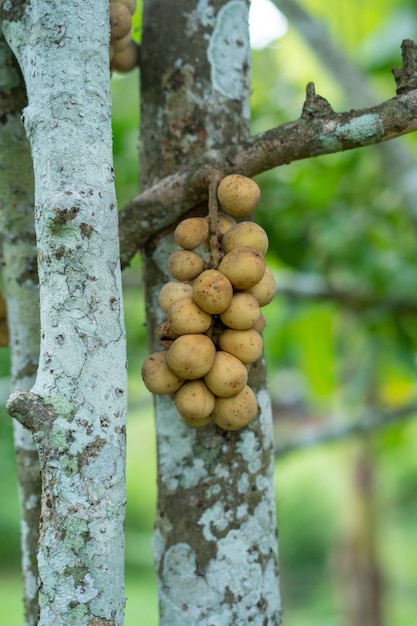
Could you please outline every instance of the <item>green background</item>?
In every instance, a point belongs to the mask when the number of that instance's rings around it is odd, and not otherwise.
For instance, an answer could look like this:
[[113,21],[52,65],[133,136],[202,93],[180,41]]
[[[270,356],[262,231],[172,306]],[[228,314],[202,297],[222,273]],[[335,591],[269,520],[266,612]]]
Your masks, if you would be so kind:
[[[264,334],[273,404],[277,448],[291,450],[277,458],[275,480],[280,541],[281,581],[286,625],[291,626],[346,626],[346,580],[343,576],[343,565],[353,541],[361,536],[361,504],[355,479],[359,458],[366,457],[373,478],[371,530],[383,586],[383,604],[386,623],[401,626],[416,623],[417,555],[415,544],[417,521],[417,426],[414,413],[372,432],[315,445],[313,441],[328,432],[353,427],[364,417],[394,411],[413,403],[416,396],[416,304],[417,269],[416,254],[416,208],[410,200],[410,186],[416,175],[416,136],[393,140],[407,164],[406,170],[391,154],[379,146],[311,159],[275,169],[257,178],[263,194],[254,218],[269,232],[268,265],[276,272],[279,285],[292,284],[293,295],[279,291],[273,303],[264,309],[268,324]],[[126,547],[126,625],[157,626],[157,581],[153,572],[151,540],[156,498],[155,440],[152,401],[141,380],[140,369],[147,352],[140,259],[124,272],[126,322],[128,339],[129,387]],[[417,6],[404,0],[341,0],[332,4],[323,0],[303,0],[302,6],[327,29],[329,39],[363,75],[376,103],[395,95],[395,85],[389,69],[401,66],[400,41],[417,33]],[[256,133],[297,118],[301,112],[307,82],[315,81],[317,92],[328,99],[337,112],[352,107],[343,87],[344,75],[335,78],[290,23],[287,34],[262,50],[253,50],[252,132]],[[0,606],[3,625],[22,626],[18,504],[11,422],[3,410],[0,416],[0,474],[3,478],[0,514]],[[115,173],[120,208],[137,193],[138,70],[125,76],[112,76]],[[341,300],[298,297],[294,285],[313,287],[319,283],[350,296]],[[10,389],[7,349],[0,354],[0,402],[4,404]],[[140,39],[140,10],[135,17],[135,36]]]

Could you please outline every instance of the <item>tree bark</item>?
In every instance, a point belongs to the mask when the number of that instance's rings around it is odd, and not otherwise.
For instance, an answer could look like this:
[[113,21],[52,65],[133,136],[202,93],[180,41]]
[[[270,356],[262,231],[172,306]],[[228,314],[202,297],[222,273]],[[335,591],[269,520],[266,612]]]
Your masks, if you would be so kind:
[[41,340],[39,364],[35,385],[30,393],[22,391],[13,393],[7,405],[10,413],[31,430],[39,452],[42,477],[41,523],[38,560],[40,587],[40,626],[122,624],[124,608],[124,548],[123,531],[125,496],[126,357],[118,241],[118,219],[113,180],[110,95],[108,61],[109,21],[107,0],[53,4],[45,0],[34,0],[31,4],[9,2],[3,5],[3,31],[20,64],[25,80],[29,104],[24,111],[24,123],[32,148],[35,178],[35,216],[40,294]]
[[[0,56],[3,61],[3,79],[0,89],[0,229],[2,235],[2,273],[7,304],[12,383],[13,389],[29,390],[34,383],[39,353],[39,301],[36,265],[36,243],[34,227],[33,186],[33,172],[30,148],[21,119],[22,108],[26,103],[26,94],[23,80],[16,62],[0,31]],[[22,566],[24,586],[25,626],[36,626],[38,614],[38,579],[37,556],[39,530],[41,483],[37,450],[30,431],[14,420],[14,434],[20,497]]]
[[[273,446],[270,401],[266,390],[264,360],[253,368],[251,385],[258,393],[259,415],[251,426],[241,431],[227,433],[212,425],[199,429],[191,429],[181,422],[170,397],[155,398],[158,454],[158,508],[154,541],[154,550],[159,587],[161,626],[229,625],[238,624],[276,625],[280,623],[280,598],[278,580],[276,529],[273,481]],[[249,107],[250,53],[247,28],[248,2],[238,0],[196,4],[190,0],[173,3],[161,0],[149,0],[144,2],[141,78],[141,148],[140,169],[142,190],[193,161],[205,151],[237,145],[249,136]],[[154,336],[155,327],[163,320],[157,301],[158,290],[168,279],[165,263],[173,244],[172,232],[165,232],[147,245],[144,255],[144,267],[148,330],[152,350],[161,348]],[[196,209],[199,214],[207,213],[207,202]]]

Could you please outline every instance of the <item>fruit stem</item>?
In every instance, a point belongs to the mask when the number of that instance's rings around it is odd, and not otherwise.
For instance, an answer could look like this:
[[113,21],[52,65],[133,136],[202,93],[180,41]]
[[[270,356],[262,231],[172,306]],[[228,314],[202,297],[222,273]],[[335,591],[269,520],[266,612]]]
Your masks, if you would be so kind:
[[217,269],[221,259],[221,250],[219,238],[218,217],[219,205],[218,203],[217,192],[220,181],[223,177],[220,171],[214,169],[209,180],[208,197],[209,235],[210,263],[211,268]]

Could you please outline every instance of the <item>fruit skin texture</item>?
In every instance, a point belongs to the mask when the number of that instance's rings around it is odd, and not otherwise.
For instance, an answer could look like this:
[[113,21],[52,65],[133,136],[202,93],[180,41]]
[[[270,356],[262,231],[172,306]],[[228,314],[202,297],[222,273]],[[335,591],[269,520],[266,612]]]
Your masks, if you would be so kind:
[[[136,0],[118,0],[118,2],[126,6],[131,14],[132,16],[135,12],[137,7],[136,2]],[[111,4],[113,2],[115,2],[115,0],[111,0]]]
[[269,243],[267,235],[264,229],[254,222],[249,221],[245,221],[237,224],[224,234],[222,241],[222,248],[226,253],[238,247],[247,246],[257,249],[263,254],[265,254],[268,248]]
[[207,425],[213,421],[211,415],[208,416],[203,418],[189,417],[185,417],[179,413],[178,409],[177,411],[181,418],[184,423],[191,427],[198,428],[202,427]]
[[169,368],[167,362],[167,352],[156,352],[150,355],[145,361],[142,366],[142,377],[145,385],[149,391],[157,395],[163,395],[176,392],[184,382],[184,381]]
[[110,15],[111,40],[118,40],[123,38],[131,31],[132,25],[132,16],[127,6],[120,2],[112,2],[109,7]]
[[167,268],[172,277],[181,281],[187,281],[192,280],[202,272],[204,264],[202,259],[196,252],[185,250],[179,250],[170,254],[167,261]]
[[224,397],[230,397],[235,395],[241,391],[247,382],[247,370],[244,364],[238,359],[229,353],[222,351],[217,351],[215,357],[213,364],[209,372],[205,375],[204,380],[207,386],[215,396]]
[[126,36],[121,39],[115,40],[111,42],[111,47],[113,50],[113,55],[123,51],[129,46],[132,39],[132,35],[130,31]]
[[215,397],[207,387],[202,379],[186,382],[175,395],[175,404],[180,417],[189,425],[198,427],[206,424],[211,421],[211,414],[214,408],[215,402]]
[[227,176],[221,180],[218,189],[218,199],[223,210],[235,217],[247,217],[256,207],[260,198],[260,189],[256,182],[249,178],[238,174],[233,174]]
[[252,329],[256,331],[261,335],[266,326],[266,321],[265,316],[261,313],[256,323],[252,328]]
[[111,61],[110,66],[111,70],[114,70],[122,73],[126,73],[134,69],[139,63],[139,47],[137,43],[132,39],[131,40],[128,45],[122,50],[118,52],[116,51]]
[[231,216],[226,213],[220,212],[218,214],[218,219],[217,228],[221,237],[227,232],[236,224],[236,220]]
[[209,223],[207,218],[197,217],[188,218],[180,222],[176,228],[174,234],[174,238],[177,244],[181,247],[188,250],[192,250],[208,242],[209,236]]
[[219,265],[219,271],[226,275],[235,288],[241,290],[246,290],[252,287],[260,281],[265,271],[265,260],[261,252],[253,248],[246,246],[241,246],[226,254],[221,261]]
[[188,380],[195,380],[206,375],[213,365],[216,353],[215,345],[208,336],[201,334],[189,334],[181,336],[174,340],[167,353],[167,363],[170,369],[181,378]]
[[211,326],[212,316],[201,309],[190,296],[177,299],[169,308],[167,317],[169,326],[174,335],[181,335],[195,333],[204,333]]
[[227,277],[217,270],[209,269],[204,271],[195,279],[192,290],[192,297],[201,309],[211,314],[219,314],[226,310],[232,301],[233,293],[233,288],[231,283]]
[[169,308],[174,301],[182,297],[191,296],[192,292],[192,285],[189,283],[181,281],[171,281],[164,284],[159,293],[158,298],[159,305],[164,312],[167,313]]
[[272,272],[269,268],[266,268],[263,276],[260,281],[250,288],[245,291],[255,297],[259,303],[261,307],[265,306],[270,303],[273,299],[275,295],[276,291],[276,285],[274,276]]
[[261,357],[263,349],[263,341],[261,336],[257,331],[252,329],[244,330],[239,330],[227,329],[218,337],[218,345],[220,349],[231,354],[246,364],[253,363]]
[[228,398],[216,398],[215,407],[212,413],[212,417],[218,426],[226,430],[232,431],[240,429],[248,425],[256,415],[258,411],[256,396],[250,387],[246,385],[241,392],[235,396]]
[[230,328],[238,330],[244,330],[253,327],[256,323],[260,315],[260,307],[258,302],[255,297],[248,293],[244,293],[240,292],[235,294],[232,298],[229,306],[225,311],[220,314],[220,318],[223,323]]

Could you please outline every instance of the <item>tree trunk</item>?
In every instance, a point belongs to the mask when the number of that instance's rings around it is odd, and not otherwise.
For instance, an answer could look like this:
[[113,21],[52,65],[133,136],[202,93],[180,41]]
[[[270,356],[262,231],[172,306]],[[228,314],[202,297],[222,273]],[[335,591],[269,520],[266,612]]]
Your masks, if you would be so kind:
[[[158,454],[158,508],[154,542],[154,551],[159,585],[161,626],[180,626],[242,624],[275,625],[280,623],[280,604],[273,477],[273,445],[270,401],[266,389],[264,360],[252,369],[250,384],[256,391],[260,410],[258,418],[245,430],[227,433],[212,425],[194,430],[181,422],[171,399],[164,396],[155,398]],[[250,52],[248,38],[248,3],[243,0],[197,3],[186,0],[174,3],[161,0],[144,0],[141,76],[141,149],[140,162],[141,188],[145,189],[164,176],[176,171],[206,150],[241,142],[249,135]],[[156,300],[160,288],[169,279],[165,264],[173,245],[172,233],[164,232],[148,244],[144,256],[148,329],[152,351],[162,348],[154,336],[155,328],[163,319]],[[200,215],[207,212],[207,204],[195,209]]]
[[[0,146],[0,229],[2,235],[2,273],[7,304],[12,381],[13,389],[29,390],[34,383],[39,353],[39,300],[36,264],[36,244],[34,228],[33,187],[33,172],[30,148],[21,119],[22,108],[26,103],[25,87],[16,62],[0,31],[0,55],[4,62],[3,69],[4,80],[0,86],[0,117],[1,121]],[[38,586],[37,553],[39,533],[41,482],[37,450],[30,431],[14,420],[14,433],[20,496],[22,565],[24,585],[25,626],[36,626],[38,614]]]
[[31,3],[3,4],[3,31],[20,64],[25,80],[29,103],[24,112],[24,122],[32,147],[35,178],[35,216],[40,294],[41,341],[38,373],[32,392],[17,392],[10,397],[8,411],[32,432],[39,451],[42,479],[41,525],[38,557],[40,588],[40,625],[86,624],[122,624],[124,607],[124,552],[126,376],[126,358],[118,240],[118,221],[113,180],[111,122],[108,59],[109,26],[108,1],[51,4],[48,0],[35,0]]
[[337,547],[334,560],[336,579],[339,585],[341,599],[346,626],[356,626],[363,624],[370,626],[384,626],[383,590],[384,584],[378,559],[377,548],[378,529],[374,488],[375,470],[375,462],[373,450],[369,439],[365,436],[359,440],[353,463],[354,474],[351,494],[348,500],[348,510],[346,518],[346,527],[344,536]]

